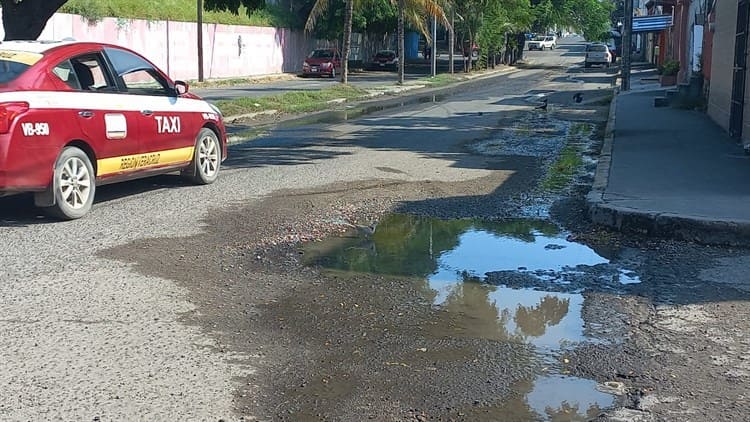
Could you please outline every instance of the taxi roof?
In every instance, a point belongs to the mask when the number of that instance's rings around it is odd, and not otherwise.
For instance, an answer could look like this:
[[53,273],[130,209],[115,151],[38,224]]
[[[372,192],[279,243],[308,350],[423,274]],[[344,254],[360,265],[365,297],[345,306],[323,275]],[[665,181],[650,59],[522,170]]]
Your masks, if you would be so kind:
[[61,40],[42,40],[20,41],[4,41],[0,42],[0,50],[5,50],[26,52],[42,54],[49,50],[60,46],[78,43],[80,42],[70,39],[65,39]]

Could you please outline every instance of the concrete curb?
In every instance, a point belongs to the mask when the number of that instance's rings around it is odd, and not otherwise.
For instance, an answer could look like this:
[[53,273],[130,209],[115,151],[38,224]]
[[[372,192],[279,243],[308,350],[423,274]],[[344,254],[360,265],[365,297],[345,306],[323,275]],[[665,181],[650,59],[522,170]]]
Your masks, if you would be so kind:
[[609,171],[611,164],[611,156],[614,138],[614,131],[616,115],[616,96],[619,95],[619,90],[615,90],[615,94],[611,102],[610,106],[608,119],[605,128],[604,139],[600,155],[595,174],[594,182],[591,190],[588,196],[592,203],[596,203],[603,202],[603,197],[604,191],[608,184]]
[[243,120],[250,119],[263,115],[274,115],[278,113],[278,110],[267,110],[259,112],[237,115],[225,117],[223,119],[226,124],[233,124]]
[[[612,150],[615,137],[616,107],[616,96],[610,106],[610,114],[606,125],[604,139],[592,187],[586,198],[591,220],[596,224],[610,227],[622,232],[638,233],[663,238],[670,238],[704,244],[746,247],[750,246],[750,221],[732,221],[711,219],[702,217],[643,211],[616,205],[605,200],[604,196],[608,183],[612,160]],[[619,91],[616,95],[622,95]]]

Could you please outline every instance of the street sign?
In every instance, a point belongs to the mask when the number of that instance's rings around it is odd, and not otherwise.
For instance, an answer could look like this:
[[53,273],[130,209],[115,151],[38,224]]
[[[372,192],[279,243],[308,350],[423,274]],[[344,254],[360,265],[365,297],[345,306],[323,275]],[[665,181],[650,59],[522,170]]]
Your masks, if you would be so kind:
[[632,32],[643,32],[658,31],[670,28],[673,24],[673,19],[672,15],[650,15],[646,16],[637,16],[633,17]]

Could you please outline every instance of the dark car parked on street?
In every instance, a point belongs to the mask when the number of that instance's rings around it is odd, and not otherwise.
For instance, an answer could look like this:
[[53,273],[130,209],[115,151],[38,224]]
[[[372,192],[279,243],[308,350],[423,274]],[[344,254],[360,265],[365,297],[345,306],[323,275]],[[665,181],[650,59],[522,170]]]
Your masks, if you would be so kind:
[[370,70],[376,70],[383,69],[394,70],[398,68],[399,59],[397,53],[393,50],[379,50],[373,57],[371,61],[368,66]]

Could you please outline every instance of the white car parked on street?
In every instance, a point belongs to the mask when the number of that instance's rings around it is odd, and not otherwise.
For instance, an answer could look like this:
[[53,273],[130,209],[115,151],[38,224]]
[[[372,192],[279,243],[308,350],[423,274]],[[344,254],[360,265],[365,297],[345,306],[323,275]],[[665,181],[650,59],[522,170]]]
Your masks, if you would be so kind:
[[542,37],[538,37],[528,43],[529,50],[537,50],[554,49],[556,46],[556,42],[555,37],[551,36],[546,36]]
[[608,68],[612,64],[613,58],[607,45],[602,43],[594,43],[586,45],[586,50],[584,64],[584,68],[589,68],[594,65],[600,65]]

